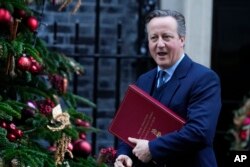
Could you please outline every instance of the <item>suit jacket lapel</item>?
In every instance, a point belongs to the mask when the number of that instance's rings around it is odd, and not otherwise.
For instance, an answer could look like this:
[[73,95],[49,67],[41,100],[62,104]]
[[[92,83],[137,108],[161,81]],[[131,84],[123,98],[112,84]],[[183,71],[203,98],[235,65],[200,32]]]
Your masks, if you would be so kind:
[[166,105],[169,106],[173,97],[175,93],[181,85],[180,79],[186,76],[191,65],[191,60],[186,54],[185,56],[176,69],[172,77],[162,88],[163,93],[161,95],[159,100]]
[[142,84],[140,84],[140,88],[149,94],[151,94],[155,86],[155,80],[157,72],[157,68],[155,68],[149,72],[146,77],[145,80],[141,81],[144,83]]
[[177,78],[173,76],[166,84],[166,85],[163,86],[161,91],[162,91],[160,98],[159,96],[159,101],[163,103],[168,106],[169,106],[170,103],[173,96],[180,85],[180,83],[178,79],[179,78]]

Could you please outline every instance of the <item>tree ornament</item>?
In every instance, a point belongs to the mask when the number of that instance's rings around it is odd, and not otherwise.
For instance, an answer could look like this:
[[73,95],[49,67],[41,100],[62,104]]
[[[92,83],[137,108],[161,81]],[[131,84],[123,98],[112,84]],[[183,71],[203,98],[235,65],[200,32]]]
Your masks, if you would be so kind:
[[24,19],[26,16],[27,15],[25,10],[16,8],[14,10],[13,16],[16,18],[20,19]]
[[51,75],[49,78],[51,82],[53,88],[54,88],[60,92],[60,93],[65,94],[67,92],[68,84],[68,79],[64,77],[57,74],[53,74],[55,75]]
[[86,128],[90,127],[90,123],[87,121],[85,121],[79,118],[78,118],[76,119],[75,120],[75,124],[78,126],[86,127]]
[[34,74],[38,74],[40,71],[40,70],[39,66],[38,66],[34,64],[32,64],[29,70],[30,72]]
[[76,119],[75,120],[75,124],[78,126],[80,126],[83,121],[82,119],[78,118]]
[[98,155],[97,162],[100,165],[104,163],[109,165],[110,166],[115,162],[116,154],[117,151],[112,147],[107,147],[109,148],[102,148],[99,153]]
[[68,143],[68,147],[66,148],[70,151],[73,151],[73,145],[70,141],[70,143]]
[[35,113],[35,111],[37,108],[37,107],[34,101],[29,101],[26,103],[28,107],[23,108],[22,111],[22,119],[31,118],[29,117],[34,117]]
[[37,62],[31,55],[30,57],[29,57],[31,62],[31,66],[29,70],[32,74],[39,74],[42,70],[42,65]]
[[84,133],[80,133],[79,136],[80,139],[85,140],[86,140],[86,134]]
[[70,126],[71,125],[70,120],[70,116],[67,112],[63,112],[63,113],[56,115],[54,119],[53,117],[52,123],[59,123],[61,124],[57,127],[53,127],[48,125],[46,126],[52,131],[59,131],[64,129],[65,128]]
[[52,110],[55,106],[54,102],[49,99],[45,99],[47,100],[41,100],[36,102],[38,108],[41,113],[47,116],[51,115],[52,111]]
[[12,159],[11,162],[11,167],[18,167],[22,166],[19,161],[19,160],[15,158],[16,159]]
[[13,133],[8,133],[7,136],[8,140],[12,142],[16,141],[17,138],[16,137]]
[[50,152],[55,152],[57,148],[54,146],[49,146],[48,149]]
[[0,127],[1,127],[7,130],[8,126],[8,125],[5,121],[1,120],[0,123]]
[[67,136],[63,133],[62,138],[57,141],[56,144],[56,149],[57,147],[55,154],[55,162],[56,166],[58,165],[62,165],[62,163],[64,160],[65,153],[69,153],[70,157],[73,158],[73,156],[72,152],[68,149],[68,145],[71,141],[71,138]]
[[17,130],[13,131],[13,134],[17,137],[15,138],[19,138],[23,137],[23,131],[19,129],[15,129]]
[[76,141],[73,146],[73,151],[74,155],[79,156],[81,156],[85,158],[91,153],[92,149],[92,148],[89,142],[88,141],[79,139],[79,140]]
[[31,63],[32,65],[30,58],[28,58],[24,53],[23,56],[19,57],[18,60],[17,65],[20,70],[27,71],[31,68]]
[[63,83],[61,92],[64,94],[67,92],[68,84],[68,79],[64,77],[63,79]]
[[14,123],[10,123],[7,128],[7,129],[9,132],[13,132],[17,129],[15,124]]
[[16,38],[18,28],[19,24],[21,21],[21,20],[16,18],[16,20],[15,18],[13,22],[11,22],[10,27],[10,39],[13,40]]
[[8,75],[13,78],[16,76],[15,69],[15,57],[13,55],[9,55],[7,58],[6,74],[7,75]]
[[30,108],[24,108],[22,111],[22,119],[26,119],[32,117],[34,117],[35,113],[35,110]]
[[11,13],[7,10],[3,8],[0,8],[0,22],[9,23],[11,22],[12,18],[12,17]]
[[31,16],[27,18],[26,23],[28,27],[30,30],[31,31],[33,32],[38,28],[39,24],[39,23],[36,17],[32,16]]

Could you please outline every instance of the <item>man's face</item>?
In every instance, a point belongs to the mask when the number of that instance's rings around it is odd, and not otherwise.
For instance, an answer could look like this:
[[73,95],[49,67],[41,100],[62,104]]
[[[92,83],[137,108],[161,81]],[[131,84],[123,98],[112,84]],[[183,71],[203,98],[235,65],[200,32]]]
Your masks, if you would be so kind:
[[180,57],[183,54],[185,37],[180,37],[177,32],[177,24],[176,20],[172,17],[166,16],[168,17],[160,17],[154,18],[147,24],[148,40],[149,50],[152,57],[159,66],[163,69],[171,67],[175,62],[177,62]]

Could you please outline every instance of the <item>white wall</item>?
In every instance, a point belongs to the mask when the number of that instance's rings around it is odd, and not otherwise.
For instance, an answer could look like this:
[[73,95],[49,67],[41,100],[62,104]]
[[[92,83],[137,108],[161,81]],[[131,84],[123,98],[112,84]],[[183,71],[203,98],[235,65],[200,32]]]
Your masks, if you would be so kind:
[[161,0],[160,3],[160,8],[163,9],[169,9],[176,10],[180,12],[185,16],[186,20],[187,31],[185,51],[192,59],[208,67],[210,67],[211,55],[211,51],[212,29],[212,5],[213,1],[211,0]]

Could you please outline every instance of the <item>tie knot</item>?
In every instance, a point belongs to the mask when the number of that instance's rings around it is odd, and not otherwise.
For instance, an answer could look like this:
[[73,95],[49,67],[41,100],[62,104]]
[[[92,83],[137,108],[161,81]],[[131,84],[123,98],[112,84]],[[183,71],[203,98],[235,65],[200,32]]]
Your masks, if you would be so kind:
[[158,80],[157,87],[159,87],[165,83],[166,79],[166,73],[167,75],[166,71],[160,70],[158,73]]
[[158,73],[158,78],[164,78],[166,74],[166,71],[162,70],[161,69]]

